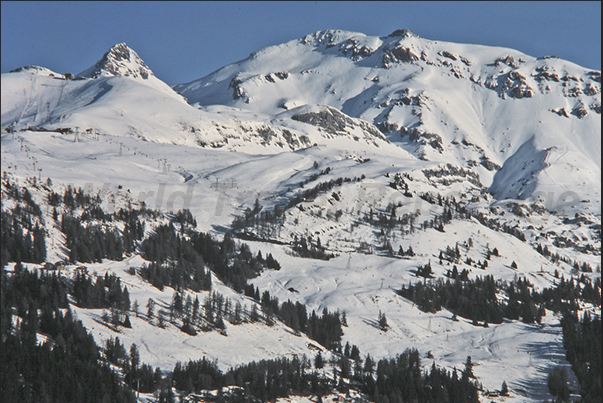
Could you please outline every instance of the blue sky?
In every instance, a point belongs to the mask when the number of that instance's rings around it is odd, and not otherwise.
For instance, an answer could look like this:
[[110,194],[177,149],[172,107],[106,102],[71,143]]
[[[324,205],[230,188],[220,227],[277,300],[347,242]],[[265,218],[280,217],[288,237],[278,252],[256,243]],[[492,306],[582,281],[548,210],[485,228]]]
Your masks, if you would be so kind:
[[78,73],[95,63],[114,43],[125,42],[138,53],[159,78],[171,85],[188,82],[204,76],[225,65],[244,59],[253,51],[301,37],[312,32],[325,29],[341,29],[382,37],[400,28],[410,29],[422,37],[434,40],[510,47],[532,56],[556,55],[590,69],[601,70],[601,2],[388,2],[148,2],[57,2],[1,1],[1,69],[3,73],[24,65],[40,65],[55,71]]

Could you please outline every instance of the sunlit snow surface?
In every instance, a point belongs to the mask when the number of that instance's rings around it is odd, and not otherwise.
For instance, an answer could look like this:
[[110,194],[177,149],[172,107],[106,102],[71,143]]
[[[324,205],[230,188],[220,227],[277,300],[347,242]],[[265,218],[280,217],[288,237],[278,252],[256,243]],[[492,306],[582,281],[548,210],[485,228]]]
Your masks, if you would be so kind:
[[[487,390],[497,390],[505,380],[512,392],[508,401],[529,402],[547,400],[546,378],[552,366],[566,365],[559,319],[548,311],[541,325],[529,325],[516,321],[479,328],[445,310],[428,315],[394,292],[404,284],[419,281],[414,273],[417,267],[430,261],[436,277],[442,277],[451,266],[439,263],[439,251],[472,238],[474,246],[462,254],[483,261],[487,247],[497,247],[501,256],[492,258],[486,271],[460,263],[459,270],[471,269],[470,277],[489,275],[509,282],[523,275],[539,289],[553,285],[555,270],[569,279],[572,268],[565,263],[553,264],[535,251],[537,244],[596,267],[601,257],[552,246],[552,234],[568,236],[579,245],[594,244],[600,252],[600,241],[592,227],[564,220],[578,212],[600,226],[600,116],[587,106],[600,99],[600,83],[594,86],[596,94],[568,97],[563,94],[578,85],[584,93],[591,72],[559,59],[537,60],[512,50],[426,41],[420,38],[376,38],[336,31],[323,33],[261,51],[190,85],[176,87],[196,108],[153,75],[147,79],[107,75],[94,79],[69,80],[46,69],[29,69],[2,75],[2,170],[23,185],[26,178],[52,179],[56,192],[70,184],[103,196],[103,209],[109,212],[144,201],[147,207],[169,212],[188,207],[196,218],[199,230],[221,237],[234,219],[258,199],[265,209],[284,204],[301,191],[300,184],[329,166],[330,172],[305,185],[306,189],[333,178],[365,178],[333,189],[286,212],[284,227],[274,240],[287,244],[295,236],[315,236],[338,257],[329,261],[295,258],[287,245],[249,241],[253,252],[272,253],[283,269],[264,272],[251,282],[283,302],[289,299],[306,303],[309,309],[345,310],[348,324],[342,339],[375,358],[392,357],[410,347],[417,347],[427,368],[431,363],[461,370],[468,355],[472,357],[477,378]],[[99,343],[117,335],[125,346],[138,344],[143,362],[170,371],[176,362],[205,357],[217,361],[222,369],[258,359],[297,354],[313,357],[312,341],[277,323],[273,328],[257,324],[227,325],[225,336],[213,331],[192,337],[169,325],[163,330],[131,315],[132,328],[116,333],[98,321],[103,311],[72,307]],[[442,232],[430,229],[404,234],[397,230],[389,236],[394,250],[411,246],[417,255],[411,259],[388,258],[379,254],[379,229],[357,221],[371,210],[383,212],[388,203],[401,203],[396,215],[418,212],[417,225],[443,211],[416,196],[424,191],[474,200],[469,207],[488,212],[491,205],[497,212],[493,216],[521,226],[528,242],[488,228],[473,220],[455,220]],[[149,297],[168,305],[174,291],[168,287],[162,292],[126,272],[129,267],[139,267],[144,261],[138,256],[121,261],[87,265],[89,272],[117,274],[128,287],[131,299],[144,307]],[[447,185],[428,179],[421,171],[447,163],[467,167],[470,159],[478,163],[473,169],[494,196],[486,196],[466,179]],[[443,153],[394,133],[371,137],[369,123],[383,123],[387,109],[389,122],[442,135]],[[297,113],[324,111],[328,104],[357,119],[336,135],[291,118]],[[484,83],[512,70],[520,72],[535,90],[532,98],[503,99]],[[54,224],[43,193],[32,190],[34,199],[41,205],[48,233],[48,261],[65,258],[64,238]],[[408,46],[426,60],[382,68],[383,44]],[[533,212],[526,217],[514,217],[512,203],[539,200],[550,210],[559,209],[559,214]],[[420,120],[412,108],[382,106],[404,96],[425,96]],[[537,82],[531,74],[544,65],[557,75],[577,77],[579,81]],[[412,198],[388,186],[396,173],[407,173]],[[586,102],[588,115],[563,117],[549,109],[573,108],[578,101]],[[249,307],[253,302],[214,280],[215,290]],[[341,52],[344,43],[373,54],[353,60]],[[229,83],[237,74],[248,97],[235,100]],[[34,127],[78,129],[78,135],[25,130]],[[494,61],[507,55],[526,60],[515,68]],[[379,310],[386,314],[390,329],[383,333],[376,324]],[[500,171],[489,171],[478,162],[482,156],[502,167]],[[373,254],[358,254],[357,247],[362,240],[372,247]],[[450,77],[454,65],[464,78]],[[445,51],[457,56],[457,60],[438,54]],[[13,134],[4,130],[13,123],[17,131]],[[288,71],[286,80],[274,73]],[[331,216],[339,209],[342,213],[338,220]],[[593,280],[601,273],[586,273]],[[458,55],[472,62],[467,66]]]
[[[322,237],[322,243],[339,254],[329,262],[290,256],[289,248],[268,243],[250,242],[253,252],[272,253],[282,266],[281,271],[266,271],[252,283],[282,300],[299,301],[320,312],[324,307],[346,311],[348,324],[343,339],[359,346],[362,354],[370,353],[373,358],[392,357],[410,347],[418,348],[427,367],[433,361],[425,357],[430,350],[436,364],[461,370],[468,355],[476,365],[475,373],[486,389],[497,390],[505,379],[518,402],[546,399],[546,378],[552,366],[565,363],[559,320],[548,311],[542,325],[528,325],[515,321],[485,328],[472,326],[467,320],[451,321],[451,312],[424,313],[394,292],[403,284],[418,281],[414,274],[417,266],[431,261],[436,276],[442,276],[450,266],[437,264],[437,256],[446,246],[472,238],[475,246],[467,253],[475,260],[483,260],[486,246],[499,248],[501,257],[493,257],[487,270],[472,268],[471,276],[491,274],[498,279],[512,281],[517,274],[524,275],[538,288],[551,286],[556,268],[568,278],[572,269],[567,265],[556,266],[535,252],[531,246],[510,235],[491,230],[474,221],[453,221],[443,233],[430,229],[405,236],[398,235],[394,248],[411,246],[417,255],[412,261],[348,252],[361,240],[373,241],[375,230],[365,224],[349,230],[356,214],[344,213],[339,222],[293,211],[287,221],[298,219],[298,224],[285,227],[280,235],[311,233]],[[257,196],[265,206],[276,202],[312,172],[314,160],[334,171],[324,178],[365,174],[369,178],[359,184],[349,184],[339,189],[343,196],[341,208],[352,210],[364,193],[363,203],[381,207],[389,199],[405,202],[398,212],[421,210],[421,216],[428,216],[437,208],[416,197],[408,200],[387,186],[383,172],[420,168],[430,163],[414,160],[400,160],[395,150],[380,155],[361,153],[371,160],[360,164],[342,153],[317,147],[292,153],[260,156],[146,142],[134,139],[103,136],[98,140],[86,137],[74,143],[73,136],[48,133],[21,132],[25,150],[20,152],[20,142],[5,133],[2,138],[2,168],[21,179],[34,176],[32,154],[44,178],[51,177],[54,183],[72,184],[105,195],[103,207],[109,211],[125,206],[128,201],[144,200],[149,207],[170,210],[189,207],[197,219],[199,229],[218,235],[245,206],[252,206]],[[227,325],[227,337],[213,331],[192,337],[169,325],[165,331],[131,315],[132,328],[116,333],[98,322],[102,311],[74,308],[78,316],[91,331],[98,343],[117,335],[127,347],[132,342],[140,346],[142,361],[169,371],[176,362],[205,357],[216,360],[223,369],[253,360],[295,354],[312,357],[316,352],[307,346],[311,341],[278,324],[272,328],[261,325]],[[87,265],[90,272],[118,274],[129,288],[131,301],[137,300],[142,308],[151,297],[163,304],[170,304],[173,290],[168,287],[162,292],[126,272],[128,266],[140,267],[142,260],[138,257],[129,260]],[[50,228],[48,260],[54,261],[65,256],[60,233]],[[560,218],[535,215],[530,221],[543,228],[560,228]],[[250,307],[251,301],[236,295],[225,286],[215,285],[219,292]],[[180,165],[186,174],[163,169],[159,156]],[[379,311],[386,313],[391,329],[381,332],[376,323]],[[329,208],[328,194],[307,203],[325,211]],[[598,257],[580,256],[596,266]],[[43,213],[47,222],[53,222],[47,208]],[[428,183],[415,181],[415,186],[429,188]],[[513,260],[519,265],[518,272],[509,267]],[[119,141],[124,145],[119,156]],[[362,186],[369,188],[362,194]]]

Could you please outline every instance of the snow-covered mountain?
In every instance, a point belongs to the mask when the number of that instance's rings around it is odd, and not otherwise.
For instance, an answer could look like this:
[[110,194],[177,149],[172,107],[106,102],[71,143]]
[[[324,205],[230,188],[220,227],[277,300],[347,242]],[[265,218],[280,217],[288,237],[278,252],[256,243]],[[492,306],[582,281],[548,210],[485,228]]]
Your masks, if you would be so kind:
[[[272,115],[305,104],[324,104],[376,125],[390,140],[419,158],[452,163],[475,170],[497,198],[544,198],[552,192],[558,195],[570,189],[579,195],[575,202],[590,200],[590,208],[597,210],[600,203],[600,137],[601,115],[600,74],[552,56],[536,58],[511,49],[433,41],[422,38],[407,30],[398,30],[385,37],[372,37],[353,32],[326,30],[255,52],[242,61],[229,65],[201,79],[173,87],[193,105],[222,104]],[[552,203],[556,207],[563,203],[557,199]]]
[[96,78],[102,75],[109,76],[117,76],[119,75],[146,80],[154,75],[137,53],[131,49],[124,43],[114,45],[108,52],[106,52],[103,56],[95,65],[85,70],[78,75],[83,77]]
[[342,140],[359,141],[376,146],[387,143],[387,139],[372,125],[346,117],[340,112],[326,112],[331,117],[329,125],[321,124],[316,119],[301,125],[303,118],[297,119],[298,115],[318,114],[321,107],[315,107],[313,111],[299,110],[297,114],[286,116],[276,116],[277,123],[271,121],[276,117],[255,113],[249,113],[229,107],[219,107],[201,111],[188,105],[184,99],[156,77],[135,52],[122,43],[114,46],[95,64],[75,77],[65,76],[37,66],[30,66],[2,75],[2,127],[13,125],[16,130],[31,127],[53,130],[64,127],[126,137],[132,137],[157,142],[226,149],[241,149],[247,152],[271,153],[303,148],[316,144],[328,143],[337,148]]
[[[395,356],[409,346],[417,348],[428,366],[433,361],[449,369],[460,368],[468,355],[479,363],[474,372],[486,390],[496,390],[505,379],[515,403],[548,400],[546,378],[552,366],[565,365],[559,318],[548,309],[540,324],[509,320],[480,327],[446,309],[429,313],[395,292],[405,285],[423,282],[417,269],[428,264],[435,280],[446,279],[453,267],[473,279],[491,274],[500,283],[529,279],[535,292],[558,284],[559,276],[600,282],[601,155],[600,74],[554,57],[535,58],[510,49],[426,40],[405,29],[380,38],[351,32],[327,30],[259,51],[198,80],[170,88],[125,44],[114,45],[98,62],[76,76],[30,65],[2,75],[1,95],[3,212],[17,208],[13,188],[27,188],[40,209],[38,223],[45,228],[47,262],[68,258],[70,253],[58,216],[54,216],[50,190],[63,194],[69,184],[102,199],[102,209],[109,213],[145,206],[165,213],[164,221],[180,208],[189,209],[201,230],[221,239],[227,232],[246,240],[253,255],[271,253],[281,265],[281,270],[265,269],[249,283],[281,300],[303,303],[309,311],[336,310],[348,314],[343,339],[376,359]],[[273,327],[262,323],[226,324],[226,335],[203,331],[193,337],[175,326],[157,327],[154,321],[132,316],[132,327],[118,333],[122,340],[142,346],[140,358],[169,372],[176,361],[208,357],[224,368],[258,359],[317,353],[316,342],[278,322]],[[89,273],[102,277],[106,272],[118,276],[139,302],[152,298],[168,310],[174,290],[169,286],[160,291],[133,271],[148,263],[139,249],[120,260],[87,264]],[[101,310],[72,306],[99,344],[117,334],[100,320]],[[250,309],[256,302],[236,292],[214,275],[214,290]],[[73,279],[82,265],[71,261],[62,274]],[[103,221],[101,225],[124,234],[124,224]],[[600,306],[581,302],[580,309],[600,314]],[[389,327],[385,330],[376,323],[381,312],[387,315]],[[144,237],[151,237],[158,223],[149,219]],[[443,255],[456,248],[460,256],[453,262]],[[323,259],[303,253],[303,243]],[[189,291],[203,300],[210,293]]]

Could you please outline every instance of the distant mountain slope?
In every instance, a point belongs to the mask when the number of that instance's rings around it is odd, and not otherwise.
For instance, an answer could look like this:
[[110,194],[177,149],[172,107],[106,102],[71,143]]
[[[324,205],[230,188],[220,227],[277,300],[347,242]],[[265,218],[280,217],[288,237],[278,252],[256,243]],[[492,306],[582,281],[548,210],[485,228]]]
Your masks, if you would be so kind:
[[[206,357],[224,369],[254,360],[282,357],[312,358],[322,349],[326,365],[321,372],[344,382],[345,344],[359,346],[362,360],[392,358],[407,348],[417,348],[423,371],[435,364],[452,372],[472,356],[476,379],[485,388],[479,401],[539,402],[551,399],[546,380],[552,368],[567,368],[572,390],[579,390],[570,363],[566,362],[558,305],[569,303],[576,314],[600,314],[600,79],[600,74],[554,58],[536,59],[511,50],[427,41],[403,29],[383,38],[339,31],[324,31],[259,52],[187,86],[176,86],[188,100],[158,79],[134,51],[119,43],[79,77],[30,66],[1,76],[3,264],[9,277],[20,260],[30,271],[53,267],[70,282],[84,271],[94,278],[115,275],[130,292],[129,327],[106,306],[72,308],[100,345],[116,335],[126,344],[137,343],[142,360],[170,372],[176,361]],[[202,302],[205,318],[195,333],[177,317],[163,329],[159,323],[179,307],[177,290],[208,274],[198,268],[213,270],[212,291],[185,291]],[[330,354],[315,344],[318,334],[296,332],[303,320],[326,310],[341,314],[341,351]],[[214,291],[247,309],[250,323],[226,322],[226,336],[215,329],[211,314]],[[162,255],[165,270],[181,259],[181,269],[161,289],[148,266]],[[275,297],[284,307],[280,323],[251,321],[252,308],[273,310]],[[194,220],[197,229],[214,237],[222,252],[204,247],[186,224]],[[22,311],[16,308],[3,317],[18,325]],[[160,224],[171,224],[174,237],[159,236]],[[510,396],[494,396],[503,381],[508,385]],[[151,297],[156,304],[156,317],[143,308]],[[197,259],[186,245],[196,239]],[[441,288],[446,283],[456,285],[453,295]],[[127,217],[137,217],[140,209],[140,226]],[[268,263],[270,254],[280,267]],[[512,308],[500,317],[503,306]]]
[[[185,99],[156,77],[135,52],[122,43],[114,46],[97,63],[74,78],[53,72],[45,68],[30,66],[2,75],[2,127],[12,126],[16,129],[32,128],[53,130],[59,128],[131,137],[163,143],[181,144],[258,153],[273,153],[304,148],[317,144],[329,143],[332,147],[376,146],[384,145],[389,142],[375,127],[365,122],[350,118],[332,108],[316,106],[310,110],[299,110],[296,115],[278,116],[276,124],[271,116],[230,108],[214,108],[210,110],[199,110],[186,103]],[[310,119],[310,114],[316,114],[315,119]],[[320,109],[326,111],[322,116]]]
[[[325,104],[374,124],[393,141],[419,158],[456,164],[474,169],[498,198],[525,198],[554,192],[557,198],[550,206],[563,205],[558,196],[568,189],[579,195],[573,199],[600,201],[601,139],[600,72],[586,69],[553,56],[535,58],[511,49],[433,41],[422,38],[407,30],[398,30],[385,37],[373,37],[346,31],[326,30],[255,52],[242,61],[226,66],[208,76],[173,88],[192,104],[201,106],[222,104],[271,115],[305,104]],[[544,149],[547,155],[546,162],[533,160]],[[590,206],[596,210],[597,201]]]

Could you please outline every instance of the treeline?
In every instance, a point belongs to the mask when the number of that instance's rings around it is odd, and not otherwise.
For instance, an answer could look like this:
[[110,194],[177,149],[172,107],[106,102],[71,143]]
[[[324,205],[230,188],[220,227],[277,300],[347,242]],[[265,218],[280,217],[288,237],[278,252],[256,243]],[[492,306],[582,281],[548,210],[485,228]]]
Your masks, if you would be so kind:
[[238,231],[251,229],[257,237],[267,239],[280,236],[280,231],[285,219],[284,211],[280,206],[276,205],[272,211],[261,207],[257,198],[253,209],[247,208],[241,217],[236,215],[231,225],[232,230],[236,232]]
[[[154,213],[143,209],[137,210],[127,210],[121,209],[117,212],[112,214],[106,214],[98,204],[90,205],[84,204],[85,209],[79,217],[70,212],[63,213],[60,218],[61,231],[65,234],[67,247],[70,251],[69,258],[71,262],[101,262],[103,258],[114,260],[122,260],[125,254],[133,253],[137,248],[137,242],[143,238],[145,231],[145,226],[141,218],[148,214],[153,215]],[[123,230],[119,230],[115,224],[117,222],[123,223]],[[96,200],[86,195],[84,201]]]
[[[72,211],[78,208],[88,208],[97,207],[101,204],[101,199],[99,195],[93,196],[88,193],[80,187],[76,191],[72,186],[68,185],[62,195],[60,193],[56,193],[52,190],[49,190],[47,197],[48,204],[54,207],[62,206],[66,208],[67,210]],[[92,213],[98,218],[102,219],[103,213],[99,214],[97,209],[92,209]]]
[[10,261],[16,262],[18,261],[34,263],[43,263],[46,259],[46,246],[45,237],[46,233],[45,229],[37,224],[32,228],[28,229],[24,223],[33,221],[21,210],[15,208],[12,212],[6,211],[1,211],[1,216],[2,262],[2,268]]
[[329,260],[336,256],[332,253],[327,252],[321,242],[320,237],[317,237],[315,243],[310,235],[308,238],[301,236],[298,238],[295,234],[291,246],[291,248],[295,255],[300,257],[324,260]]
[[31,194],[26,187],[21,188],[4,175],[2,182],[3,189],[8,199],[12,199],[15,203],[12,209],[8,210],[2,209],[1,216],[0,233],[2,241],[1,252],[1,264],[3,268],[10,261],[18,262],[43,263],[46,259],[46,245],[45,238],[46,234],[40,208],[32,198]]
[[[590,263],[586,262],[581,263],[577,260],[574,260],[558,253],[552,253],[546,244],[544,247],[540,244],[538,244],[537,249],[536,247],[537,252],[546,257],[553,263],[556,263],[560,261],[568,264],[573,267],[574,271],[578,272],[579,271],[592,273],[593,269]],[[596,271],[600,272],[600,264]]]
[[[236,216],[231,224],[231,228],[236,232],[244,231],[248,230],[253,231],[256,236],[262,239],[268,239],[280,236],[280,231],[284,222],[286,210],[304,201],[314,200],[317,196],[345,183],[349,183],[358,182],[364,179],[364,174],[359,178],[345,178],[341,177],[320,183],[312,188],[301,191],[290,199],[285,207],[275,206],[272,211],[261,207],[257,198],[253,208],[248,208],[244,211],[242,216]],[[320,175],[324,175],[330,172],[331,168],[328,167],[319,174],[314,174],[304,182],[300,182],[300,188],[304,188],[305,184],[317,179]],[[342,211],[338,210],[334,215],[337,220],[342,215]],[[339,195],[333,192],[333,197],[339,201]],[[299,206],[300,210],[304,211],[303,207]]]
[[[403,234],[407,235],[413,233],[417,230],[435,229],[441,232],[445,232],[445,225],[449,224],[453,218],[453,212],[452,208],[445,206],[442,214],[436,214],[430,219],[424,221],[417,224],[416,220],[420,215],[420,211],[399,215],[395,212],[403,204],[399,202],[397,203],[389,203],[386,207],[384,211],[376,211],[372,208],[362,216],[361,220],[369,225],[380,228],[379,238],[380,250],[384,251],[388,256],[413,256],[412,248],[410,251],[403,251],[401,244],[397,252],[394,248],[391,242],[391,235],[394,230],[398,230]],[[359,248],[358,251],[364,253],[371,249]]]
[[580,392],[583,403],[596,403],[601,402],[601,321],[599,316],[592,317],[587,311],[580,321],[576,314],[567,312],[564,316],[561,322],[563,329],[563,341],[567,359],[572,365],[572,369],[578,379],[580,386]]
[[[519,225],[512,226],[506,223],[501,223],[500,219],[491,218],[485,213],[467,208],[467,205],[460,202],[454,197],[442,197],[440,193],[434,195],[426,192],[417,194],[420,198],[433,205],[438,205],[444,208],[444,212],[432,220],[428,220],[421,224],[421,229],[432,228],[442,231],[445,224],[454,218],[470,220],[471,218],[475,218],[483,225],[493,230],[510,234],[524,242],[526,241],[525,235]],[[396,178],[390,183],[390,187],[404,191],[405,195],[409,196],[408,185],[400,178]],[[414,231],[412,224],[409,231]],[[479,196],[474,199],[479,200]]]
[[155,300],[149,299],[146,306],[147,310],[146,315],[148,321],[152,323],[156,317],[158,327],[165,327],[167,320],[184,332],[194,336],[198,330],[205,331],[217,330],[226,335],[226,321],[234,325],[239,325],[243,323],[251,323],[264,321],[270,325],[274,324],[260,314],[256,305],[252,302],[250,310],[239,301],[235,302],[214,291],[207,295],[202,302],[197,296],[193,299],[191,295],[182,290],[176,290],[173,295],[172,300],[168,307],[168,311],[159,308],[155,313]]
[[[434,313],[445,308],[460,316],[471,319],[475,325],[481,320],[485,326],[489,323],[502,323],[504,318],[515,320],[520,319],[527,323],[540,322],[545,313],[545,308],[559,312],[574,311],[578,309],[577,301],[581,300],[600,306],[601,302],[600,291],[601,284],[600,279],[596,279],[594,283],[583,275],[579,281],[572,279],[566,281],[564,277],[554,286],[538,292],[534,290],[534,286],[526,278],[520,278],[510,283],[494,280],[493,276],[478,277],[473,280],[467,280],[462,274],[453,279],[420,282],[401,287],[398,294],[414,302],[424,311]],[[508,297],[504,301],[496,297],[502,292]]]
[[[26,271],[17,265],[11,275],[2,269],[1,336],[0,370],[2,401],[21,402],[135,402],[134,394],[121,381],[108,364],[100,362],[101,355],[98,347],[81,322],[75,319],[68,308],[67,297],[67,287],[63,279],[53,274],[49,275]],[[39,333],[47,338],[47,342],[38,342]],[[15,313],[19,318],[18,322],[13,320]]]
[[75,299],[78,306],[84,308],[98,309],[99,308],[110,308],[114,307],[123,311],[128,311],[130,308],[130,302],[129,293],[125,284],[122,289],[120,278],[112,274],[106,273],[103,277],[100,276],[95,279],[94,278],[78,271],[73,281],[72,290],[72,294]]
[[81,188],[75,189],[68,185],[62,194],[55,192],[47,185],[47,204],[52,207],[52,217],[58,223],[66,238],[66,245],[69,250],[69,258],[72,263],[79,261],[84,263],[99,262],[106,258],[113,260],[120,260],[124,258],[124,254],[130,254],[136,251],[139,241],[145,236],[145,225],[143,219],[147,217],[157,217],[159,213],[153,210],[128,208],[112,213],[105,213],[101,207],[102,200],[100,194],[92,195]]
[[[363,174],[360,178],[356,177],[352,178],[345,178],[341,177],[324,182],[318,184],[312,188],[304,190],[291,198],[289,202],[287,208],[292,207],[300,203],[300,202],[313,200],[321,193],[327,192],[336,186],[340,186],[344,183],[348,183],[359,182],[365,178]],[[303,188],[303,183],[300,183],[300,187]]]
[[141,245],[144,258],[152,262],[144,265],[137,272],[154,286],[161,290],[166,286],[170,286],[176,289],[191,289],[195,291],[211,290],[211,273],[205,269],[205,263],[202,255],[198,253],[191,241],[178,233],[172,222],[168,224],[158,226],[153,234],[144,240]]
[[371,207],[368,212],[364,214],[362,220],[372,226],[381,227],[382,229],[391,230],[398,227],[403,233],[410,233],[414,232],[416,219],[420,214],[420,212],[410,213],[405,213],[397,216],[396,209],[402,206],[401,202],[395,204],[389,202],[384,211],[376,211]]
[[[342,352],[341,340],[343,333],[342,327],[347,326],[345,313],[331,312],[325,307],[320,315],[313,311],[308,313],[307,307],[298,301],[294,303],[289,300],[281,304],[277,297],[271,297],[267,290],[262,293],[251,284],[246,284],[244,293],[258,303],[252,302],[249,307],[238,301],[234,301],[214,291],[209,294],[201,302],[197,296],[193,296],[182,289],[178,289],[174,292],[171,303],[167,306],[167,310],[157,308],[157,304],[150,298],[146,306],[146,319],[152,324],[154,320],[159,327],[165,327],[168,322],[189,334],[196,335],[199,330],[204,331],[218,330],[226,335],[226,322],[236,325],[244,323],[252,323],[261,322],[272,327],[278,319],[297,333],[304,333],[311,339],[333,351]],[[116,321],[113,311],[110,318],[108,314],[105,320],[108,324]],[[133,309],[138,317],[141,313],[138,306]],[[124,325],[118,319],[116,325]],[[352,350],[358,350],[357,346],[351,346]]]
[[105,341],[104,347],[101,350],[106,361],[122,369],[123,375],[123,381],[133,390],[144,393],[152,393],[165,386],[166,380],[158,366],[154,369],[149,365],[141,362],[139,350],[137,345],[133,343],[128,352],[118,337],[115,338],[111,337]]
[[84,226],[80,218],[64,214],[61,218],[61,231],[66,235],[66,246],[69,250],[69,260],[73,263],[78,262],[101,262],[104,257],[113,260],[123,260],[124,246],[118,230],[114,228],[108,228],[98,224],[89,224]]
[[250,284],[245,287],[245,295],[250,297],[261,303],[262,310],[265,316],[269,318],[274,315],[284,323],[295,331],[304,333],[310,338],[316,341],[330,350],[341,352],[341,338],[343,334],[342,326],[347,326],[345,315],[340,313],[339,311],[331,312],[325,307],[320,315],[313,310],[309,315],[305,305],[298,302],[293,303],[289,300],[281,304],[277,297],[271,297],[269,291],[264,291],[260,299],[260,291]]
[[[22,211],[26,218],[33,217],[41,217],[41,209],[34,201],[31,194],[28,189],[24,186],[20,188],[17,184],[12,181],[8,176],[4,174],[2,180],[2,184],[6,194],[7,198],[15,201],[17,205],[15,207],[18,211]],[[31,180],[33,187],[39,187],[40,185],[35,177]],[[34,222],[34,220],[23,221],[23,225],[27,227],[27,222]],[[31,181],[28,178],[27,181]]]
[[[433,365],[429,371],[422,372],[418,350],[408,349],[395,358],[381,360],[375,363],[368,355],[363,364],[361,359],[352,360],[342,355],[334,361],[333,374],[326,373],[323,369],[323,361],[319,352],[313,363],[306,357],[282,358],[251,363],[234,368],[224,373],[219,370],[216,364],[205,359],[176,364],[173,373],[173,382],[176,388],[188,394],[197,393],[212,389],[218,389],[219,401],[224,386],[238,386],[230,397],[221,397],[226,400],[239,401],[271,401],[291,395],[316,395],[321,396],[336,390],[344,394],[352,387],[356,388],[376,402],[402,403],[406,401],[466,403],[478,403],[478,388],[474,380],[470,356],[463,372],[455,370],[451,372]],[[206,396],[210,400],[216,399]]]
[[[142,242],[141,247],[144,258],[153,262],[139,269],[140,275],[149,281],[155,286],[161,289],[165,286],[171,286],[176,289],[191,289],[197,291],[211,289],[211,272],[215,273],[224,283],[239,292],[243,291],[248,279],[254,278],[265,268],[279,270],[280,266],[270,253],[265,259],[260,251],[255,257],[247,244],[237,244],[229,234],[225,235],[222,241],[217,241],[209,234],[203,233],[190,229],[183,236],[171,223],[157,227],[156,231]],[[205,265],[212,271],[204,270]]]

